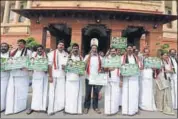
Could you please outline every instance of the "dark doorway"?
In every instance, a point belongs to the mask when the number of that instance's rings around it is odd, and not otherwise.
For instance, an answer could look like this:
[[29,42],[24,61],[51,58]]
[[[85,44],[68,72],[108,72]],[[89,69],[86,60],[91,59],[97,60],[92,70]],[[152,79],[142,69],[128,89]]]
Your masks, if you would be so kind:
[[135,45],[139,50],[140,48],[140,39],[143,33],[144,35],[146,32],[146,30],[142,27],[133,26],[129,26],[124,30],[122,32],[122,37],[127,37],[127,44]]
[[99,43],[98,50],[99,51],[104,51],[102,52],[106,53],[110,45],[110,40],[111,30],[106,28],[106,26],[104,25],[92,24],[90,24],[88,25],[82,29],[82,52],[83,56],[84,56],[89,53],[90,49],[91,49],[90,44],[92,38],[97,38],[98,40],[98,45]]
[[56,42],[55,46],[57,47],[57,45],[60,40],[64,40],[65,46],[65,51],[70,45],[71,39],[71,35],[72,29],[68,26],[66,25],[68,24],[51,24],[47,27],[51,35],[55,37],[56,39],[56,41],[55,44]]

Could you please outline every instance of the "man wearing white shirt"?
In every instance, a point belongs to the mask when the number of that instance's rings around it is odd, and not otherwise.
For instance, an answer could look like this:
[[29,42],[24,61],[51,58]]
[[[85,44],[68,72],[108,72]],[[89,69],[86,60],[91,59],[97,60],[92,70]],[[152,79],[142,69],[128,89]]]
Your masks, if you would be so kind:
[[[65,97],[66,95],[65,102],[65,112],[71,114],[82,114],[82,82],[81,77],[80,75],[75,73],[67,72],[66,75],[66,88]],[[73,61],[81,61],[83,60],[79,53],[79,45],[75,43],[72,45],[72,49],[71,53],[68,58]]]
[[[1,84],[1,111],[5,110],[6,106],[5,108],[6,104],[6,98],[7,88],[9,80],[10,72],[8,71],[1,71],[1,80],[0,78]],[[1,58],[5,58],[5,59],[9,58],[10,55],[9,50],[9,45],[6,43],[1,43]],[[1,65],[2,67],[2,64]]]
[[60,40],[59,42],[56,50],[52,51],[48,54],[49,70],[49,83],[50,81],[49,88],[49,98],[48,109],[48,113],[49,115],[53,115],[55,112],[62,111],[64,109],[65,105],[65,87],[66,83],[65,79],[66,73],[65,75],[64,69],[68,59],[68,53],[64,51],[64,45],[65,45],[63,40]]
[[[29,86],[29,73],[27,69],[26,68],[22,68],[22,69],[11,70],[10,73],[10,77],[8,86],[7,93],[6,107],[5,114],[12,114],[20,112],[26,109],[27,107],[28,92]],[[31,57],[31,51],[29,50],[25,47],[26,43],[26,41],[22,39],[21,39],[17,41],[18,45],[18,48],[14,50],[11,51],[10,56],[15,58],[20,57]]]
[[169,57],[173,68],[173,72],[171,78],[172,79],[171,82],[171,88],[172,86],[171,91],[173,105],[173,108],[176,109],[177,109],[177,64],[178,66],[177,61],[175,55],[176,57],[176,50],[174,49],[170,49],[169,52]]
[[[32,100],[31,107],[28,111],[27,113],[28,115],[32,113],[34,111],[44,111],[45,113],[47,106],[47,100],[48,84],[48,79],[47,72],[43,71],[39,71],[35,70],[33,71],[32,86],[32,91],[33,89],[32,96]],[[41,58],[47,58],[46,53],[45,54],[44,49],[42,45],[38,45],[40,46],[37,46],[37,52],[35,52],[32,54],[32,58],[36,59]]]
[[[153,70],[152,68],[145,68],[144,66],[144,68],[141,73],[142,73],[140,81],[140,98],[139,107],[143,110],[151,111],[155,111],[157,110],[156,107],[155,103],[154,90],[154,82],[153,73],[156,69]],[[149,49],[144,49],[143,52],[144,54],[142,55],[144,55],[142,59],[143,67],[144,65],[144,60],[149,57],[149,51],[150,53]]]
[[[91,51],[88,56],[87,54],[84,59],[85,63],[86,61],[87,69],[87,78],[91,75],[98,73],[101,71],[101,58],[97,52],[98,42],[99,41],[95,38],[94,37],[91,41]],[[96,113],[100,114],[101,112],[98,108],[98,98],[99,90],[98,86],[94,85],[90,85],[88,79],[86,79],[85,84],[86,88],[85,89],[86,92],[85,93],[84,110],[84,113],[87,114],[89,110],[91,102],[91,93],[93,87],[93,109],[94,109]]]
[[[127,115],[136,115],[134,114],[138,113],[138,109],[139,103],[138,105],[139,99],[139,75],[135,75],[131,76],[123,76],[123,79],[122,78],[120,79],[124,81],[123,82],[122,91],[122,114]],[[123,66],[125,64],[137,64],[141,70],[142,66],[141,63],[138,57],[139,56],[134,55],[133,51],[133,47],[130,45],[127,46],[127,51],[122,57],[122,62]]]
[[[108,68],[108,73],[109,77],[108,84],[103,88],[105,88],[105,92],[104,113],[108,115],[110,115],[117,114],[119,111],[119,105],[121,98],[121,88],[119,87],[120,79],[120,72],[118,68]],[[110,50],[109,56],[106,58],[110,59],[118,56],[117,55],[116,49],[112,48]]]

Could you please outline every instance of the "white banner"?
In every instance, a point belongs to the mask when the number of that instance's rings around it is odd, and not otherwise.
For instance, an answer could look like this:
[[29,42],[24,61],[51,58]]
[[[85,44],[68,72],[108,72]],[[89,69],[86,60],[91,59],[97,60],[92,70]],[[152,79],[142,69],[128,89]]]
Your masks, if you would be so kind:
[[98,73],[100,74],[90,75],[89,78],[89,84],[92,85],[107,85],[108,81],[108,75],[105,73]]

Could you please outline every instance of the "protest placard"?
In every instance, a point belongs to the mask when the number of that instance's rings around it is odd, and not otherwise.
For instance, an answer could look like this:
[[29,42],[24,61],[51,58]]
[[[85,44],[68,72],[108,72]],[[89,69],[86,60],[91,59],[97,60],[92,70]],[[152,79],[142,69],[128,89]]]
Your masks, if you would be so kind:
[[161,69],[161,59],[157,57],[147,57],[149,58],[145,58],[144,61],[144,67],[147,68],[152,68]]
[[91,74],[89,77],[89,84],[94,85],[107,85],[108,79],[108,75],[105,73],[99,73],[97,74]]
[[81,61],[74,61],[71,59],[70,58],[67,62],[67,64],[65,68],[65,71],[68,72],[79,74],[83,75],[85,72],[85,62]]
[[127,47],[127,38],[125,37],[112,37],[111,42],[111,47],[114,48],[118,49],[122,49]]
[[24,68],[28,68],[28,66],[29,58],[24,56],[24,57],[9,58],[8,58],[6,63],[5,64],[5,70],[12,70]]
[[117,56],[108,58],[107,57],[103,58],[102,63],[102,67],[107,68],[117,68],[121,67],[121,57],[120,56]]
[[28,69],[30,70],[43,71],[47,71],[48,69],[48,62],[47,58],[32,58],[29,60],[29,64]]
[[122,76],[132,76],[140,74],[139,73],[139,68],[137,64],[125,64],[121,66],[121,72]]
[[1,60],[1,71],[5,71],[5,64],[7,60],[7,58],[0,58]]

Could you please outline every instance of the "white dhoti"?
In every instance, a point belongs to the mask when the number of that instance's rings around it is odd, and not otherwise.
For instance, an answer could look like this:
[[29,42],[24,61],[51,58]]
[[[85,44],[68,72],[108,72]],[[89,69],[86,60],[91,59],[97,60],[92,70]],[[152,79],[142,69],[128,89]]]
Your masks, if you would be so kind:
[[20,112],[26,109],[27,107],[28,92],[29,86],[29,79],[28,72],[26,71],[18,70],[14,70],[10,72],[10,77],[7,91],[7,95],[6,106],[5,114],[11,114]]
[[82,85],[81,78],[78,78],[80,77],[76,74],[70,73],[68,73],[66,79],[67,79],[66,84],[66,93],[65,98],[66,96],[65,101],[65,112],[73,114],[82,114]]
[[65,77],[54,77],[53,79],[53,83],[50,83],[49,86],[49,97],[48,110],[48,114],[54,113],[60,111],[64,109],[65,103]]
[[48,86],[48,78],[46,73],[44,72],[38,72],[34,71],[33,75],[32,84],[32,91],[33,89],[32,98],[31,108],[32,110],[41,111],[46,111],[47,106],[47,102]]
[[122,106],[122,88],[120,87],[119,100],[119,106]]
[[177,74],[173,74],[171,80],[172,78],[171,83],[171,92],[173,105],[173,109],[177,109]]
[[139,107],[144,110],[151,111],[156,111],[155,99],[154,94],[155,91],[154,90],[155,86],[154,88],[155,84],[154,86],[154,79],[152,77],[152,70],[150,69],[144,69],[142,73],[142,76],[140,82],[140,96]]
[[1,72],[1,80],[0,78],[1,82],[1,111],[5,110],[6,106],[6,98],[7,90],[9,79],[9,72]]
[[120,95],[120,91],[119,82],[109,81],[107,85],[105,87],[105,100],[104,113],[106,114],[110,114],[108,115],[113,114],[117,114],[115,113],[119,112]]
[[62,67],[62,65],[66,65],[68,58],[68,54],[64,51],[60,52],[57,50],[55,50],[48,54],[48,63],[51,67],[52,65],[52,72],[53,82],[51,83],[49,83],[49,92],[48,109],[48,114],[50,114],[63,110],[65,106],[65,82],[66,84],[65,77],[65,73]]
[[122,114],[131,115],[133,115],[137,113],[138,112],[138,108],[139,92],[139,77],[137,76],[132,76],[130,77],[124,77],[123,80],[122,96]]

